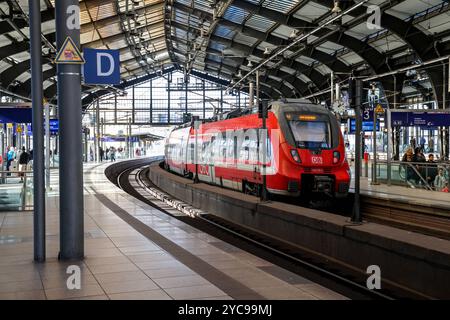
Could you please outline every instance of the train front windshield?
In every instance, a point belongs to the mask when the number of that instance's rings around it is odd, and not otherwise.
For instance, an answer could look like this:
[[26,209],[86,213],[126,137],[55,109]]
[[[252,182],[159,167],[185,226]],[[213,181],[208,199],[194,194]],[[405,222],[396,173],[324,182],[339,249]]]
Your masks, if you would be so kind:
[[331,142],[330,127],[328,122],[322,121],[289,120],[288,121],[289,125],[295,140],[298,148],[317,149],[329,149],[331,146]]

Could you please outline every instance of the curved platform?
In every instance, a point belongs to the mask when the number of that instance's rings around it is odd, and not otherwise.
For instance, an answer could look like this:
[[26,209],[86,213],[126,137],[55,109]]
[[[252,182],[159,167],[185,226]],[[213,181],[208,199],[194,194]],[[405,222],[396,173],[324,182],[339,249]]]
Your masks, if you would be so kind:
[[[104,172],[107,165],[85,166],[84,175],[85,189],[85,258],[83,262],[69,263],[58,262],[57,257],[59,242],[57,179],[52,180],[54,191],[48,202],[47,229],[47,262],[39,264],[32,263],[32,212],[14,212],[0,213],[0,299],[255,299],[346,299],[346,297],[198,230],[127,194],[106,179]],[[67,267],[72,264],[79,266],[81,271],[81,289],[71,291],[67,286]]]

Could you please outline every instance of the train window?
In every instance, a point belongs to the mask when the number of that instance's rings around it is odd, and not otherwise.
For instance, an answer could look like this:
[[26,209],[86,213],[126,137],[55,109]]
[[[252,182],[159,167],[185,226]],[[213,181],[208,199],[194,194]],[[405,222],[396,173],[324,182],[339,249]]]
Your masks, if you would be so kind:
[[214,157],[215,141],[215,136],[212,136],[211,139],[211,161],[214,161]]
[[318,148],[322,149],[326,149],[330,148],[331,144],[330,132],[329,123],[324,121],[308,121],[292,120],[288,121],[298,148],[303,148],[314,149]]
[[247,135],[244,140],[244,144],[243,142],[244,148],[244,159],[248,161],[249,159],[250,161],[250,157],[249,142],[249,138]]
[[190,158],[191,156],[191,163],[194,163],[195,165],[195,147],[194,143],[191,143],[190,145],[191,153]]

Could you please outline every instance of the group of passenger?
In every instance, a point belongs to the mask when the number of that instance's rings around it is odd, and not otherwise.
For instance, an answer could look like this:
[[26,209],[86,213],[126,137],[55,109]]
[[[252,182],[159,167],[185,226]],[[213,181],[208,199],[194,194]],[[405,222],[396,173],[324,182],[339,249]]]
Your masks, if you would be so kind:
[[[26,149],[24,145],[19,151],[15,146],[11,146],[6,149],[7,151],[5,155],[6,163],[6,171],[12,171],[13,163],[15,161],[17,161],[16,169],[19,173],[22,182],[23,181],[24,173],[27,169],[29,163],[32,159],[32,149],[29,153]],[[0,169],[3,168],[3,158],[0,153]],[[8,177],[10,174],[8,172]]]
[[123,151],[123,149],[124,148],[120,147],[117,149],[113,146],[106,148],[106,152],[100,145],[99,150],[100,161],[103,162],[103,160],[110,160],[111,162],[115,162],[116,160],[116,154],[118,151],[120,155]]
[[415,185],[422,185],[427,184],[435,190],[443,192],[448,192],[448,180],[447,173],[443,167],[439,167],[439,162],[435,160],[434,154],[430,153],[427,160],[421,147],[414,147],[416,148],[409,147],[403,156],[402,162],[411,162],[411,165],[406,166],[406,181]]

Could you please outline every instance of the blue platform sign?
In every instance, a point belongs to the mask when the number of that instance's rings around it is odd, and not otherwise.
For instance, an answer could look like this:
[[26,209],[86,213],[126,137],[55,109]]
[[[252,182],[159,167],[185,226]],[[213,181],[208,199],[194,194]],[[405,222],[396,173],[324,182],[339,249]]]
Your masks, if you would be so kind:
[[[363,121],[362,124],[362,131],[365,132],[372,132],[373,130],[373,121]],[[349,133],[355,133],[356,129],[356,123],[355,119],[350,119],[350,128]],[[381,121],[377,120],[376,127],[376,131],[380,131],[380,122]]]
[[392,126],[412,127],[416,127],[429,128],[441,126],[450,126],[450,113],[438,112],[395,112],[393,111],[391,115]]
[[83,50],[85,62],[84,67],[84,78],[86,84],[105,84],[114,85],[120,83],[120,61],[119,50],[108,50],[87,48]]

